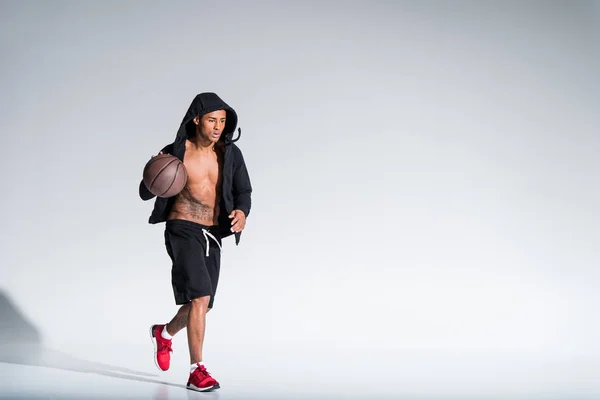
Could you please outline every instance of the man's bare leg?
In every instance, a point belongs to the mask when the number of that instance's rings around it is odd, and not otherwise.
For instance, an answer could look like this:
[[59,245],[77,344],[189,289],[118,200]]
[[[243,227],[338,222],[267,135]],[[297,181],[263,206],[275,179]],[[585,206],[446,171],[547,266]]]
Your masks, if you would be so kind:
[[[184,305],[179,309],[177,313],[170,322],[166,325],[167,333],[172,336],[175,336],[178,332],[187,327],[188,321],[188,316],[190,309],[190,303]],[[211,311],[212,308],[207,308],[207,313]]]
[[168,335],[174,336],[180,331],[186,327],[188,322],[188,316],[190,309],[190,303],[189,303],[182,306],[178,311],[171,321],[167,324],[166,328]]
[[188,341],[190,356],[190,363],[195,364],[203,361],[202,354],[203,343],[205,334],[206,318],[210,296],[204,296],[191,301],[188,316],[187,327]]

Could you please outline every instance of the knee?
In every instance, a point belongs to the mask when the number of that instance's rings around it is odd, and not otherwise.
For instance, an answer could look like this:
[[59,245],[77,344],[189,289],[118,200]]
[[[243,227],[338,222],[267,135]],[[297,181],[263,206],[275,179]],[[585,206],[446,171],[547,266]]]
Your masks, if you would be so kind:
[[180,308],[179,312],[184,313],[188,313],[190,309],[191,305],[191,302],[189,302],[180,307]]
[[192,300],[189,304],[190,304],[190,307],[197,309],[201,309],[207,312],[210,299],[210,296],[204,296],[202,297],[196,298]]

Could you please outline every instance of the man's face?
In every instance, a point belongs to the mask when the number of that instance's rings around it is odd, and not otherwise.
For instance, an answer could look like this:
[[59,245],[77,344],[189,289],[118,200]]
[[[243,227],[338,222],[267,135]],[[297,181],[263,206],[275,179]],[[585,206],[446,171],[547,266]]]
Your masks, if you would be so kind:
[[197,134],[206,139],[215,143],[219,140],[225,126],[226,118],[226,112],[223,110],[219,110],[211,113],[206,114],[201,117],[196,117],[194,120],[197,126]]

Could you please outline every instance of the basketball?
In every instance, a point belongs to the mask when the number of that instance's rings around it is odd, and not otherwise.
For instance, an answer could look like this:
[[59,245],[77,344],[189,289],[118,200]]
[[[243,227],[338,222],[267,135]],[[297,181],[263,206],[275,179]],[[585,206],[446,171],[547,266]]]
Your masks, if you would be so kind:
[[143,182],[151,193],[158,197],[166,198],[174,196],[181,192],[187,183],[187,172],[183,163],[175,156],[167,154],[159,154],[148,161],[143,170]]

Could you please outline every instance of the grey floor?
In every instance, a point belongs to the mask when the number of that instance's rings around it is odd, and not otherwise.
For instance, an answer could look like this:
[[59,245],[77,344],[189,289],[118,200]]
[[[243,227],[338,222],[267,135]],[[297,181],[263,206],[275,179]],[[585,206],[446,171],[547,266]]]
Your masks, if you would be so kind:
[[[172,366],[167,372],[157,370],[153,360],[153,348],[146,328],[133,332],[123,332],[123,342],[96,343],[82,338],[77,343],[55,340],[49,343],[29,319],[20,312],[9,298],[0,292],[0,399],[151,399],[160,400],[193,399],[447,399],[467,400],[526,399],[578,400],[600,398],[600,359],[592,354],[561,352],[504,351],[424,349],[398,350],[383,347],[374,339],[369,347],[348,348],[335,341],[315,343],[310,341],[292,342],[284,340],[266,345],[214,344],[205,349],[208,370],[221,382],[221,389],[211,393],[197,393],[186,389],[185,384],[190,371],[185,330],[173,340]],[[119,326],[102,327],[115,333]],[[243,335],[245,330],[241,326],[238,334]],[[71,332],[65,338],[74,337]]]
[[154,399],[158,400],[193,399],[459,399],[597,399],[600,392],[600,383],[597,379],[600,366],[596,360],[581,358],[556,359],[528,357],[471,355],[436,352],[391,353],[357,357],[340,353],[320,354],[303,352],[285,362],[273,355],[261,358],[258,349],[231,349],[212,363],[212,373],[221,381],[222,389],[212,393],[196,393],[185,389],[186,371],[186,351],[181,340],[171,370],[166,372],[158,371],[152,361],[150,341],[144,345],[116,347],[88,346],[84,348],[72,347],[69,352],[34,345],[14,344],[2,347],[0,366],[0,399]]

